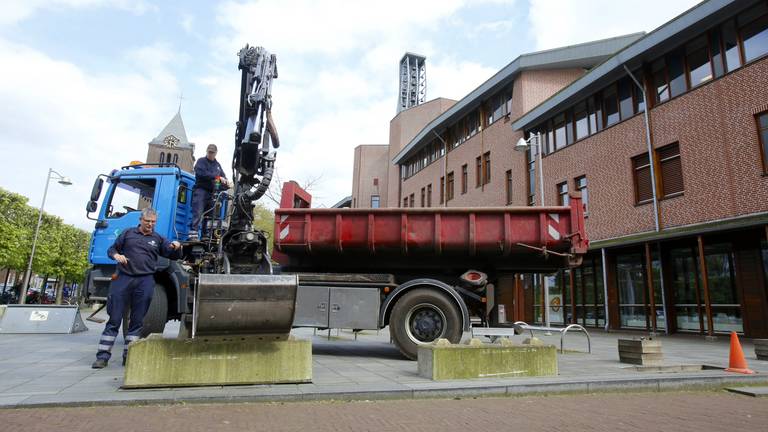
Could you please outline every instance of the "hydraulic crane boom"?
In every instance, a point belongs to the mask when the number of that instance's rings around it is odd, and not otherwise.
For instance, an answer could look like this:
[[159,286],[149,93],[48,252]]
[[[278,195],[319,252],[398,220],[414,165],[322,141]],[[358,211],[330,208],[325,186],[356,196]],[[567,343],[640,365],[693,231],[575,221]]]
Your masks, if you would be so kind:
[[276,56],[261,47],[251,47],[247,45],[239,53],[239,68],[242,72],[239,116],[236,129],[235,149],[232,162],[235,194],[231,211],[229,227],[223,235],[223,249],[227,256],[224,272],[237,273],[271,273],[266,235],[252,228],[252,218],[253,202],[261,198],[268,190],[274,172],[275,156],[275,149],[279,147],[279,139],[271,116],[272,98],[271,92],[273,79],[277,78]]

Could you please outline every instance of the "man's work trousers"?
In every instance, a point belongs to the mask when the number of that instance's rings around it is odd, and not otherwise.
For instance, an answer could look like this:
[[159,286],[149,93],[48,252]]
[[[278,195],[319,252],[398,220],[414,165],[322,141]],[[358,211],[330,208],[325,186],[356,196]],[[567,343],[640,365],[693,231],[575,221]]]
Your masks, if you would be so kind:
[[121,326],[126,309],[130,306],[130,315],[128,323],[128,332],[124,335],[125,345],[123,353],[123,359],[127,356],[128,344],[140,338],[144,318],[151,303],[155,283],[153,275],[132,276],[119,273],[117,280],[112,281],[107,301],[107,311],[109,315],[109,319],[103,332],[98,346],[97,359],[109,360],[111,356],[111,351]]
[[212,199],[213,193],[201,188],[193,188],[192,205],[193,216],[190,229],[190,233],[200,231],[200,224],[205,214],[208,218],[212,215],[206,213],[213,207]]

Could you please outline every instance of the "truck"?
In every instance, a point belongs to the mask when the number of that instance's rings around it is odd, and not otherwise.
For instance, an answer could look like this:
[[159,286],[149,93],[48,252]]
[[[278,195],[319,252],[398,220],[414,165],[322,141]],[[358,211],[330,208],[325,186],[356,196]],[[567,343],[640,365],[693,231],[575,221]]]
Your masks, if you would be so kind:
[[[157,232],[184,245],[184,259],[177,261],[161,259],[156,268],[154,297],[144,322],[143,335],[162,331],[168,320],[180,320],[180,337],[202,337],[208,335],[258,334],[268,338],[284,338],[295,327],[363,330],[389,328],[392,340],[405,357],[415,360],[419,346],[443,338],[457,344],[471,325],[498,325],[496,296],[509,288],[515,274],[552,271],[578,265],[588,246],[581,197],[573,193],[568,206],[538,207],[327,209],[311,209],[311,195],[295,182],[285,182],[275,215],[273,239],[253,226],[252,204],[268,189],[276,157],[271,147],[280,145],[271,115],[270,80],[277,76],[274,58],[261,48],[246,48],[241,53],[241,106],[233,164],[234,187],[215,193],[213,211],[206,217],[199,237],[188,238],[194,176],[173,165],[142,164],[122,167],[96,179],[86,210],[97,215],[89,255],[91,265],[87,279],[87,291],[92,300],[105,300],[116,264],[105,253],[121,230],[137,225],[141,208],[151,206],[158,212]],[[98,203],[107,184],[100,207]]]

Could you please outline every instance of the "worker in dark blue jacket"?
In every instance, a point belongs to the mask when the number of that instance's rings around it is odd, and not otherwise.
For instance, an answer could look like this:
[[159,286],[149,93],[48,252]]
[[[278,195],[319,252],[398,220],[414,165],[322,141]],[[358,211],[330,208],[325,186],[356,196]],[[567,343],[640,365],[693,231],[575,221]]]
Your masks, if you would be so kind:
[[117,276],[111,283],[107,303],[108,321],[99,341],[97,359],[91,366],[97,370],[106,367],[111,355],[111,351],[120,328],[126,307],[130,306],[131,311],[128,323],[128,332],[124,334],[125,346],[123,353],[123,366],[126,360],[128,344],[139,339],[144,319],[151,302],[155,285],[154,274],[159,255],[173,260],[181,258],[182,245],[177,241],[169,241],[154,231],[157,218],[157,212],[151,208],[146,208],[141,211],[140,226],[122,231],[108,251],[108,255],[118,263]]
[[209,144],[206,150],[206,156],[198,159],[195,164],[194,168],[196,181],[193,190],[192,203],[193,217],[190,229],[190,235],[191,239],[195,238],[200,227],[201,220],[206,213],[210,211],[213,205],[212,198],[215,191],[221,187],[226,188],[227,184],[226,176],[220,164],[216,159],[217,147],[215,144]]

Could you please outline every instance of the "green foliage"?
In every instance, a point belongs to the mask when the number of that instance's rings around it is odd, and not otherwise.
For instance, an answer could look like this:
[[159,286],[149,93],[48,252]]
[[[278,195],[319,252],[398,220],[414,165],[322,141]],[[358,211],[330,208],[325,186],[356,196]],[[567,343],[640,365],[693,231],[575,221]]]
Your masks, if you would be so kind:
[[257,202],[254,207],[253,214],[253,222],[254,228],[266,232],[271,246],[272,242],[274,231],[274,222],[275,220],[274,211],[267,208],[264,204]]
[[[67,281],[83,281],[88,264],[87,255],[91,234],[73,226],[64,224],[60,218],[44,213],[41,224],[33,262],[33,273],[46,274],[52,277],[57,276]],[[38,218],[38,209],[29,206],[27,198],[0,188],[0,268],[7,268],[22,272],[26,267],[31,249],[34,233]]]

